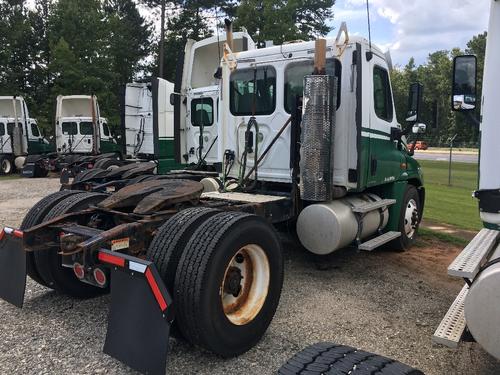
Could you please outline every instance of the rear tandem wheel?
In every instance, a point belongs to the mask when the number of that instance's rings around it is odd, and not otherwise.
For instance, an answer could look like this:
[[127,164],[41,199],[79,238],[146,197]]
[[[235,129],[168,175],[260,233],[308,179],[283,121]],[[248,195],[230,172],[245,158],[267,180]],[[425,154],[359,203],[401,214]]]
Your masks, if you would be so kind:
[[[105,292],[106,290],[79,281],[74,274],[71,268],[62,267],[62,259],[55,249],[34,252],[35,264],[39,274],[45,284],[59,292],[77,298],[87,298],[96,296]],[[64,214],[84,209],[105,199],[109,195],[97,193],[79,192],[77,194],[71,195],[60,201],[48,212],[43,221],[46,221]]]
[[191,237],[182,255],[176,272],[174,294],[177,323],[182,335],[190,342],[224,357],[237,356],[251,349],[261,338],[267,329],[274,315],[278,305],[283,281],[283,258],[279,239],[273,227],[262,218],[257,216],[238,212],[223,212],[212,216],[202,223]]

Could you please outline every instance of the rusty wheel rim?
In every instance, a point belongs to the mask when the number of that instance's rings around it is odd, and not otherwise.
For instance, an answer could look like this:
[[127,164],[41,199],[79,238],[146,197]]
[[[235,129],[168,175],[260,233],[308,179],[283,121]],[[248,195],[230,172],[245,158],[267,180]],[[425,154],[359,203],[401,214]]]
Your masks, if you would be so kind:
[[233,257],[226,268],[220,291],[222,305],[224,313],[230,322],[236,325],[244,325],[252,321],[258,314],[261,310],[267,297],[270,281],[270,270],[269,261],[263,249],[257,245],[253,244],[242,247]]

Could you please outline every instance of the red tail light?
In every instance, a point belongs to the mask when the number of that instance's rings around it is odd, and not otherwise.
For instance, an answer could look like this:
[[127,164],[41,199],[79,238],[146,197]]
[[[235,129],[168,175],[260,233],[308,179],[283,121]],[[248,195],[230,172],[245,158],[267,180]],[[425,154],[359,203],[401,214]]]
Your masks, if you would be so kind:
[[78,263],[74,263],[73,268],[74,273],[77,278],[79,279],[83,279],[85,275],[85,271],[83,266],[82,265]]
[[105,285],[107,281],[106,274],[99,268],[95,268],[93,274],[95,280],[98,285],[103,286]]

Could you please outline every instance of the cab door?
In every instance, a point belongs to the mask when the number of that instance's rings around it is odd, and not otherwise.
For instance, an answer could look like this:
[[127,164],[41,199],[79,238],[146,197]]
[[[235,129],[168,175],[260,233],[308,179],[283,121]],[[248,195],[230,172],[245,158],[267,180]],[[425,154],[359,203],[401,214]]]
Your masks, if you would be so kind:
[[218,86],[209,90],[197,91],[188,96],[186,130],[186,137],[188,157],[188,163],[197,163],[202,159],[208,164],[212,164],[218,161],[218,142],[217,132],[219,96]]
[[362,128],[362,134],[363,138],[369,137],[368,174],[367,185],[370,186],[393,182],[398,178],[401,172],[401,166],[404,162],[404,158],[397,148],[397,141],[391,140],[391,128],[398,127],[391,87],[389,71],[385,60],[380,56],[372,52],[372,58],[369,64],[369,75],[365,87],[370,92],[364,97],[369,97],[369,129]]
[[12,153],[12,147],[10,139],[10,133],[9,133],[7,128],[7,124],[3,122],[0,122],[0,154],[8,154]]

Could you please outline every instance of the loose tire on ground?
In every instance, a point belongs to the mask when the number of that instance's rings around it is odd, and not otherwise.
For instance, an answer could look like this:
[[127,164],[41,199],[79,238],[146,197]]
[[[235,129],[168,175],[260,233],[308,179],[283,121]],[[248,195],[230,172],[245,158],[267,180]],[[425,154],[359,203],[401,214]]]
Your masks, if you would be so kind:
[[278,371],[278,375],[345,375],[349,374],[354,375],[424,375],[423,372],[397,361],[371,353],[359,350],[348,346],[338,345],[331,343],[317,343],[306,348],[289,359]]
[[[79,193],[76,191],[64,190],[66,191],[59,191],[51,194],[45,197],[38,202],[28,211],[21,224],[20,229],[25,230],[41,223],[50,210],[62,200],[70,196]],[[44,286],[48,286],[46,282],[41,277],[35,265],[34,252],[26,252],[27,264],[27,274],[35,281]]]
[[[61,266],[61,256],[53,249],[50,251],[40,251],[34,252],[35,264],[40,276],[47,285],[59,292],[77,298],[90,298],[102,294],[105,290],[79,281],[74,274],[72,269]],[[79,193],[71,195],[58,202],[48,213],[43,220],[46,221],[69,212],[75,212],[79,210],[84,209],[93,204],[96,204],[106,198],[107,194],[77,192]]]
[[412,185],[408,185],[404,194],[399,219],[399,231],[401,232],[401,236],[397,239],[391,242],[391,247],[396,250],[401,251],[407,250],[414,244],[416,240],[421,219],[422,208],[419,195],[416,187]]
[[169,291],[173,291],[176,271],[180,259],[189,240],[200,225],[210,217],[221,211],[203,207],[196,207],[181,211],[165,222],[157,231],[147,251],[147,258],[155,263],[161,277]]
[[210,217],[193,233],[182,255],[176,272],[174,298],[176,302],[177,324],[183,336],[190,342],[225,357],[232,357],[246,352],[258,342],[267,329],[274,315],[279,302],[283,280],[283,258],[279,239],[273,227],[260,217],[239,212],[223,212]]

